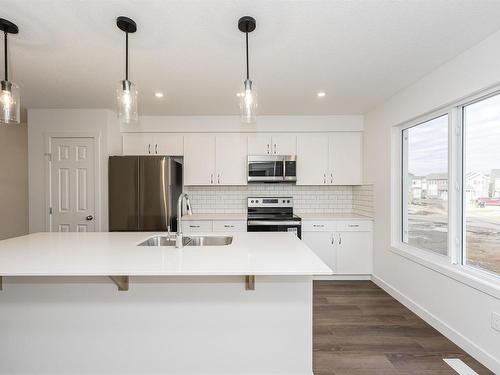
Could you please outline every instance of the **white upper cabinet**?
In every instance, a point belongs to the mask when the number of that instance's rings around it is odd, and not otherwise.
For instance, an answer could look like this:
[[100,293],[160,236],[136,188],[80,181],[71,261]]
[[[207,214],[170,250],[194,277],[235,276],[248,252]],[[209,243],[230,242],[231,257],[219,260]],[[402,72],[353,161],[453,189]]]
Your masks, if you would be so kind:
[[211,185],[215,184],[216,149],[216,139],[215,135],[199,134],[190,134],[184,136],[184,185]]
[[123,155],[164,155],[183,156],[183,136],[179,134],[163,133],[153,134],[155,133],[127,133],[122,136]]
[[272,154],[279,155],[296,155],[297,151],[297,136],[294,134],[277,134],[272,136],[271,141],[272,150]]
[[247,179],[246,171],[247,165],[247,138],[246,134],[233,134],[205,135],[195,134],[184,135],[184,185],[247,185]]
[[271,148],[272,142],[271,135],[265,134],[248,134],[248,155],[271,155]]
[[130,133],[122,135],[122,139],[123,155],[151,155],[154,148],[154,146],[152,151],[153,138],[150,133]]
[[223,185],[247,185],[247,135],[235,133],[236,134],[222,134],[216,136],[216,183]]
[[300,134],[297,138],[297,185],[355,185],[362,184],[362,134],[359,132],[344,132],[340,133],[322,133]]
[[324,134],[317,133],[315,134],[300,134],[297,138],[297,185],[325,185],[329,183],[327,176],[328,172],[329,146],[329,138]]
[[329,136],[329,182],[333,185],[355,185],[362,184],[362,133],[358,132],[347,132],[345,133],[334,133]]
[[297,138],[295,134],[276,134],[272,135],[260,134],[250,134],[248,137],[248,155],[295,155],[297,152]]
[[159,155],[180,156],[184,155],[183,148],[183,135],[177,134],[171,134],[166,133],[162,134],[153,134],[153,141],[155,145],[155,153]]

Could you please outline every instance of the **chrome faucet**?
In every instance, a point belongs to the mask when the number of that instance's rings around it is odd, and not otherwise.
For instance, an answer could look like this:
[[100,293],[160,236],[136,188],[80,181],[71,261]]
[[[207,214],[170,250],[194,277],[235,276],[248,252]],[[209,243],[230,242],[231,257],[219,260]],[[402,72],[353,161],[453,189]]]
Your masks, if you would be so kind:
[[178,199],[177,210],[177,229],[175,247],[178,248],[182,248],[183,246],[182,220],[182,211],[184,199],[186,203],[186,207],[188,215],[192,215],[192,212],[190,204],[188,195],[186,193],[182,193],[179,197]]

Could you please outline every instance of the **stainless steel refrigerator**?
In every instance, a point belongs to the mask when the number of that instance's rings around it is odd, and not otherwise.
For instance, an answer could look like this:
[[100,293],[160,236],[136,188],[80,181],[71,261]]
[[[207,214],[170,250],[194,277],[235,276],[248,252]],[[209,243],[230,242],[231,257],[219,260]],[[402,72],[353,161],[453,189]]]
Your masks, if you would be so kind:
[[182,191],[182,158],[177,158],[165,156],[110,156],[109,161],[108,177],[109,193],[109,231],[177,231],[177,200]]

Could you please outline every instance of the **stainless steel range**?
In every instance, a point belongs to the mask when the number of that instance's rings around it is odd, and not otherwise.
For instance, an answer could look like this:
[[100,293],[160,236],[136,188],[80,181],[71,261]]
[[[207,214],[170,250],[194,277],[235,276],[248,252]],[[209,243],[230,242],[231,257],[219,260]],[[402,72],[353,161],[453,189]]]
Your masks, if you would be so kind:
[[247,204],[247,228],[248,232],[293,232],[297,237],[301,238],[301,218],[293,214],[293,197],[249,197]]

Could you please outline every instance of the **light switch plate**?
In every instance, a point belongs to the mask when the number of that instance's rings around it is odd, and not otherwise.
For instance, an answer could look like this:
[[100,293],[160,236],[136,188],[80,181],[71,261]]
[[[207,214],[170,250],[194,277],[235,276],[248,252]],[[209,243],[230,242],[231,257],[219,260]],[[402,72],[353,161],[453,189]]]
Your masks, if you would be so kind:
[[492,328],[500,332],[500,314],[494,312],[492,313],[491,324]]

